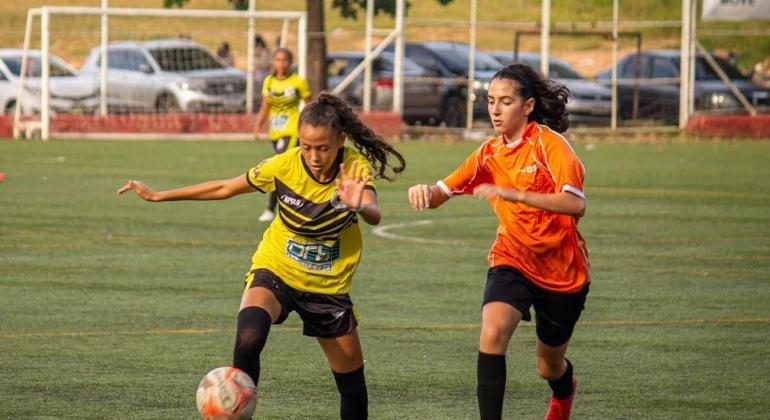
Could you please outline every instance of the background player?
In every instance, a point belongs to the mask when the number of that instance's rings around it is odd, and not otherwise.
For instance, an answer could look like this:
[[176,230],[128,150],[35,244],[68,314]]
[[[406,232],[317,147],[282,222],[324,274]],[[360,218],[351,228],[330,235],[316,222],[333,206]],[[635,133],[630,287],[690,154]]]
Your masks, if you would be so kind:
[[[166,191],[155,191],[139,181],[131,180],[118,191],[118,195],[131,190],[146,201],[201,200],[226,199],[243,193],[276,191],[280,195],[279,215],[266,230],[252,261],[238,315],[233,365],[245,371],[258,384],[260,374],[260,354],[266,342],[271,324],[281,324],[291,311],[296,311],[303,321],[303,335],[316,337],[330,364],[341,398],[340,414],[343,419],[367,419],[368,396],[364,374],[362,349],[357,332],[358,320],[349,295],[353,275],[361,257],[362,241],[358,220],[377,225],[381,218],[372,177],[390,179],[386,172],[388,165],[396,174],[405,168],[404,157],[362,123],[346,103],[333,95],[323,93],[305,108],[299,120],[300,146],[266,160],[243,175],[227,180],[217,180]],[[388,164],[389,154],[398,160],[397,167]],[[344,146],[346,138],[352,142],[357,151]]]
[[536,345],[537,369],[540,376],[548,381],[553,393],[546,419],[569,419],[576,384],[571,362],[564,357],[575,325],[583,308],[589,285],[588,256],[584,241],[577,229],[578,220],[585,212],[585,197],[583,191],[584,168],[567,141],[559,134],[568,128],[566,105],[570,93],[564,86],[542,78],[527,65],[510,65],[493,76],[488,93],[488,112],[498,136],[483,143],[464,163],[445,179],[432,186],[421,184],[409,188],[408,197],[413,209],[436,208],[455,195],[472,194],[488,200],[499,220],[497,236],[488,256],[489,269],[484,293],[477,373],[477,393],[481,419],[501,419],[506,379],[505,353],[512,334],[521,320],[530,320],[530,306],[535,305],[537,338]]
[[[262,85],[262,99],[261,106],[256,119],[256,136],[260,136],[264,132],[266,123],[269,121],[268,137],[271,142],[276,154],[282,153],[288,149],[298,145],[298,125],[300,101],[307,99],[312,95],[307,81],[291,71],[293,56],[290,50],[283,48],[277,48],[272,54],[272,63],[273,73],[264,78]],[[270,193],[268,205],[258,220],[265,222],[273,220],[277,203],[276,193]]]

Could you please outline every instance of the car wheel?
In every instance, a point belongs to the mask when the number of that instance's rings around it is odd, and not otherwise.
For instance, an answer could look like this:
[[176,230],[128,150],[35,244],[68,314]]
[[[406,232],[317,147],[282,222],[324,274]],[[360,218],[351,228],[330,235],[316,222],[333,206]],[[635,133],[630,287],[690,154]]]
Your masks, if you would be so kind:
[[466,105],[464,100],[457,96],[451,96],[446,99],[443,107],[442,118],[447,127],[464,127],[466,122]]
[[167,93],[160,95],[156,102],[156,110],[160,113],[169,113],[179,111],[179,106],[176,100],[173,95]]

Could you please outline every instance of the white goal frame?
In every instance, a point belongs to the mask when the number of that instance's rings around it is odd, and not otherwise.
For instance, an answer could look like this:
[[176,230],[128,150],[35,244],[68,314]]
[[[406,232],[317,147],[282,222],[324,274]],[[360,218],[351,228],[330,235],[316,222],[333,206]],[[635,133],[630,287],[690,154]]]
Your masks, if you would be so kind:
[[100,90],[100,115],[107,115],[107,47],[109,38],[108,16],[210,18],[222,18],[243,19],[247,21],[245,32],[247,39],[247,78],[246,99],[247,113],[253,113],[253,100],[255,88],[254,83],[254,72],[255,62],[253,54],[256,19],[283,20],[282,39],[284,43],[288,34],[288,26],[291,21],[297,21],[297,40],[298,44],[297,59],[298,72],[301,77],[306,77],[307,21],[307,12],[291,11],[255,11],[254,0],[249,1],[249,11],[194,9],[112,8],[107,6],[108,0],[102,0],[102,7],[47,6],[29,9],[27,15],[19,83],[17,94],[17,104],[21,98],[28,62],[28,52],[30,48],[32,28],[35,18],[40,18],[41,82],[41,105],[40,120],[21,120],[21,107],[16,106],[13,123],[13,134],[15,139],[39,129],[41,140],[50,139],[50,94],[49,90],[50,20],[53,15],[88,15],[101,17],[101,56],[105,58],[101,61]]

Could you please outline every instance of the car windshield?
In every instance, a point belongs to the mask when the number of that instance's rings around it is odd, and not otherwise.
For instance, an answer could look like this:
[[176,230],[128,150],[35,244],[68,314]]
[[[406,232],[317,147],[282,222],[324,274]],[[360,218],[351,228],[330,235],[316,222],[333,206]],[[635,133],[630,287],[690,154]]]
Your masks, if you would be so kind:
[[[332,56],[329,61],[327,73],[333,76],[340,76],[347,75],[349,71],[361,64],[364,58],[363,56],[356,56],[348,57],[342,56],[338,57]],[[372,67],[373,71],[380,72],[393,73],[394,69],[393,55],[389,53],[382,53],[380,56],[374,59]],[[404,57],[403,64],[404,74],[411,76],[420,76],[425,70],[411,59]]]
[[[467,73],[469,67],[468,64],[470,47],[460,44],[434,44],[429,47],[441,56],[447,66],[452,71],[458,73]],[[503,66],[492,56],[484,52],[477,50],[475,58],[475,71],[497,71]]]
[[[549,77],[559,79],[570,79],[583,80],[584,78],[574,69],[567,64],[554,60],[550,60],[549,69]],[[532,59],[522,58],[518,61],[531,67],[536,71],[540,71],[540,59]]]
[[[50,62],[49,71],[50,77],[75,77],[74,73],[63,64],[53,57]],[[42,67],[40,57],[28,57],[26,76],[29,77],[41,77],[42,73]],[[18,77],[21,72],[21,64],[22,60],[21,56],[15,56],[11,57],[3,57],[2,60],[8,68],[12,74]]]
[[[421,67],[415,62],[407,57],[403,57],[403,70],[404,74],[411,75],[418,75],[424,72],[423,68]],[[393,72],[395,66],[393,61],[395,57],[391,54],[382,54],[380,58],[382,62],[382,71]]]
[[[696,65],[696,74],[695,76],[696,80],[720,80],[719,76],[703,57],[698,57]],[[716,57],[712,56],[719,66],[725,73],[729,79],[746,79],[746,77],[741,74],[739,70],[720,57]]]
[[181,47],[179,48],[171,48],[153,49],[149,52],[163,71],[177,72],[182,71],[190,71],[212,69],[220,69],[224,66],[203,48],[197,48]]

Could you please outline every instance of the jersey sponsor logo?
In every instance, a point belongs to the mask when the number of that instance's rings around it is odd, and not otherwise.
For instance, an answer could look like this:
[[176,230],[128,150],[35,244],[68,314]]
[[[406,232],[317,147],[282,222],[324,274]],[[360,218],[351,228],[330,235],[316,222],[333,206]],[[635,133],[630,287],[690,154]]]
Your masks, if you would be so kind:
[[281,195],[281,200],[285,203],[292,206],[297,208],[297,209],[301,208],[304,204],[304,203],[301,199],[297,198],[291,197],[285,194]]
[[534,165],[527,166],[518,170],[518,172],[531,174],[537,172],[537,164],[532,164]]
[[287,124],[289,117],[288,115],[284,114],[276,114],[278,115],[274,115],[271,119],[271,129],[274,130],[283,130],[284,128]]
[[262,165],[263,166],[264,165],[267,160],[267,159],[263,160],[257,165],[257,166],[252,169],[252,178],[256,180],[259,176],[259,171]]
[[317,271],[331,271],[333,262],[339,258],[340,254],[340,239],[336,240],[331,246],[321,243],[300,243],[290,239],[287,242],[286,254],[287,256],[310,270]]

